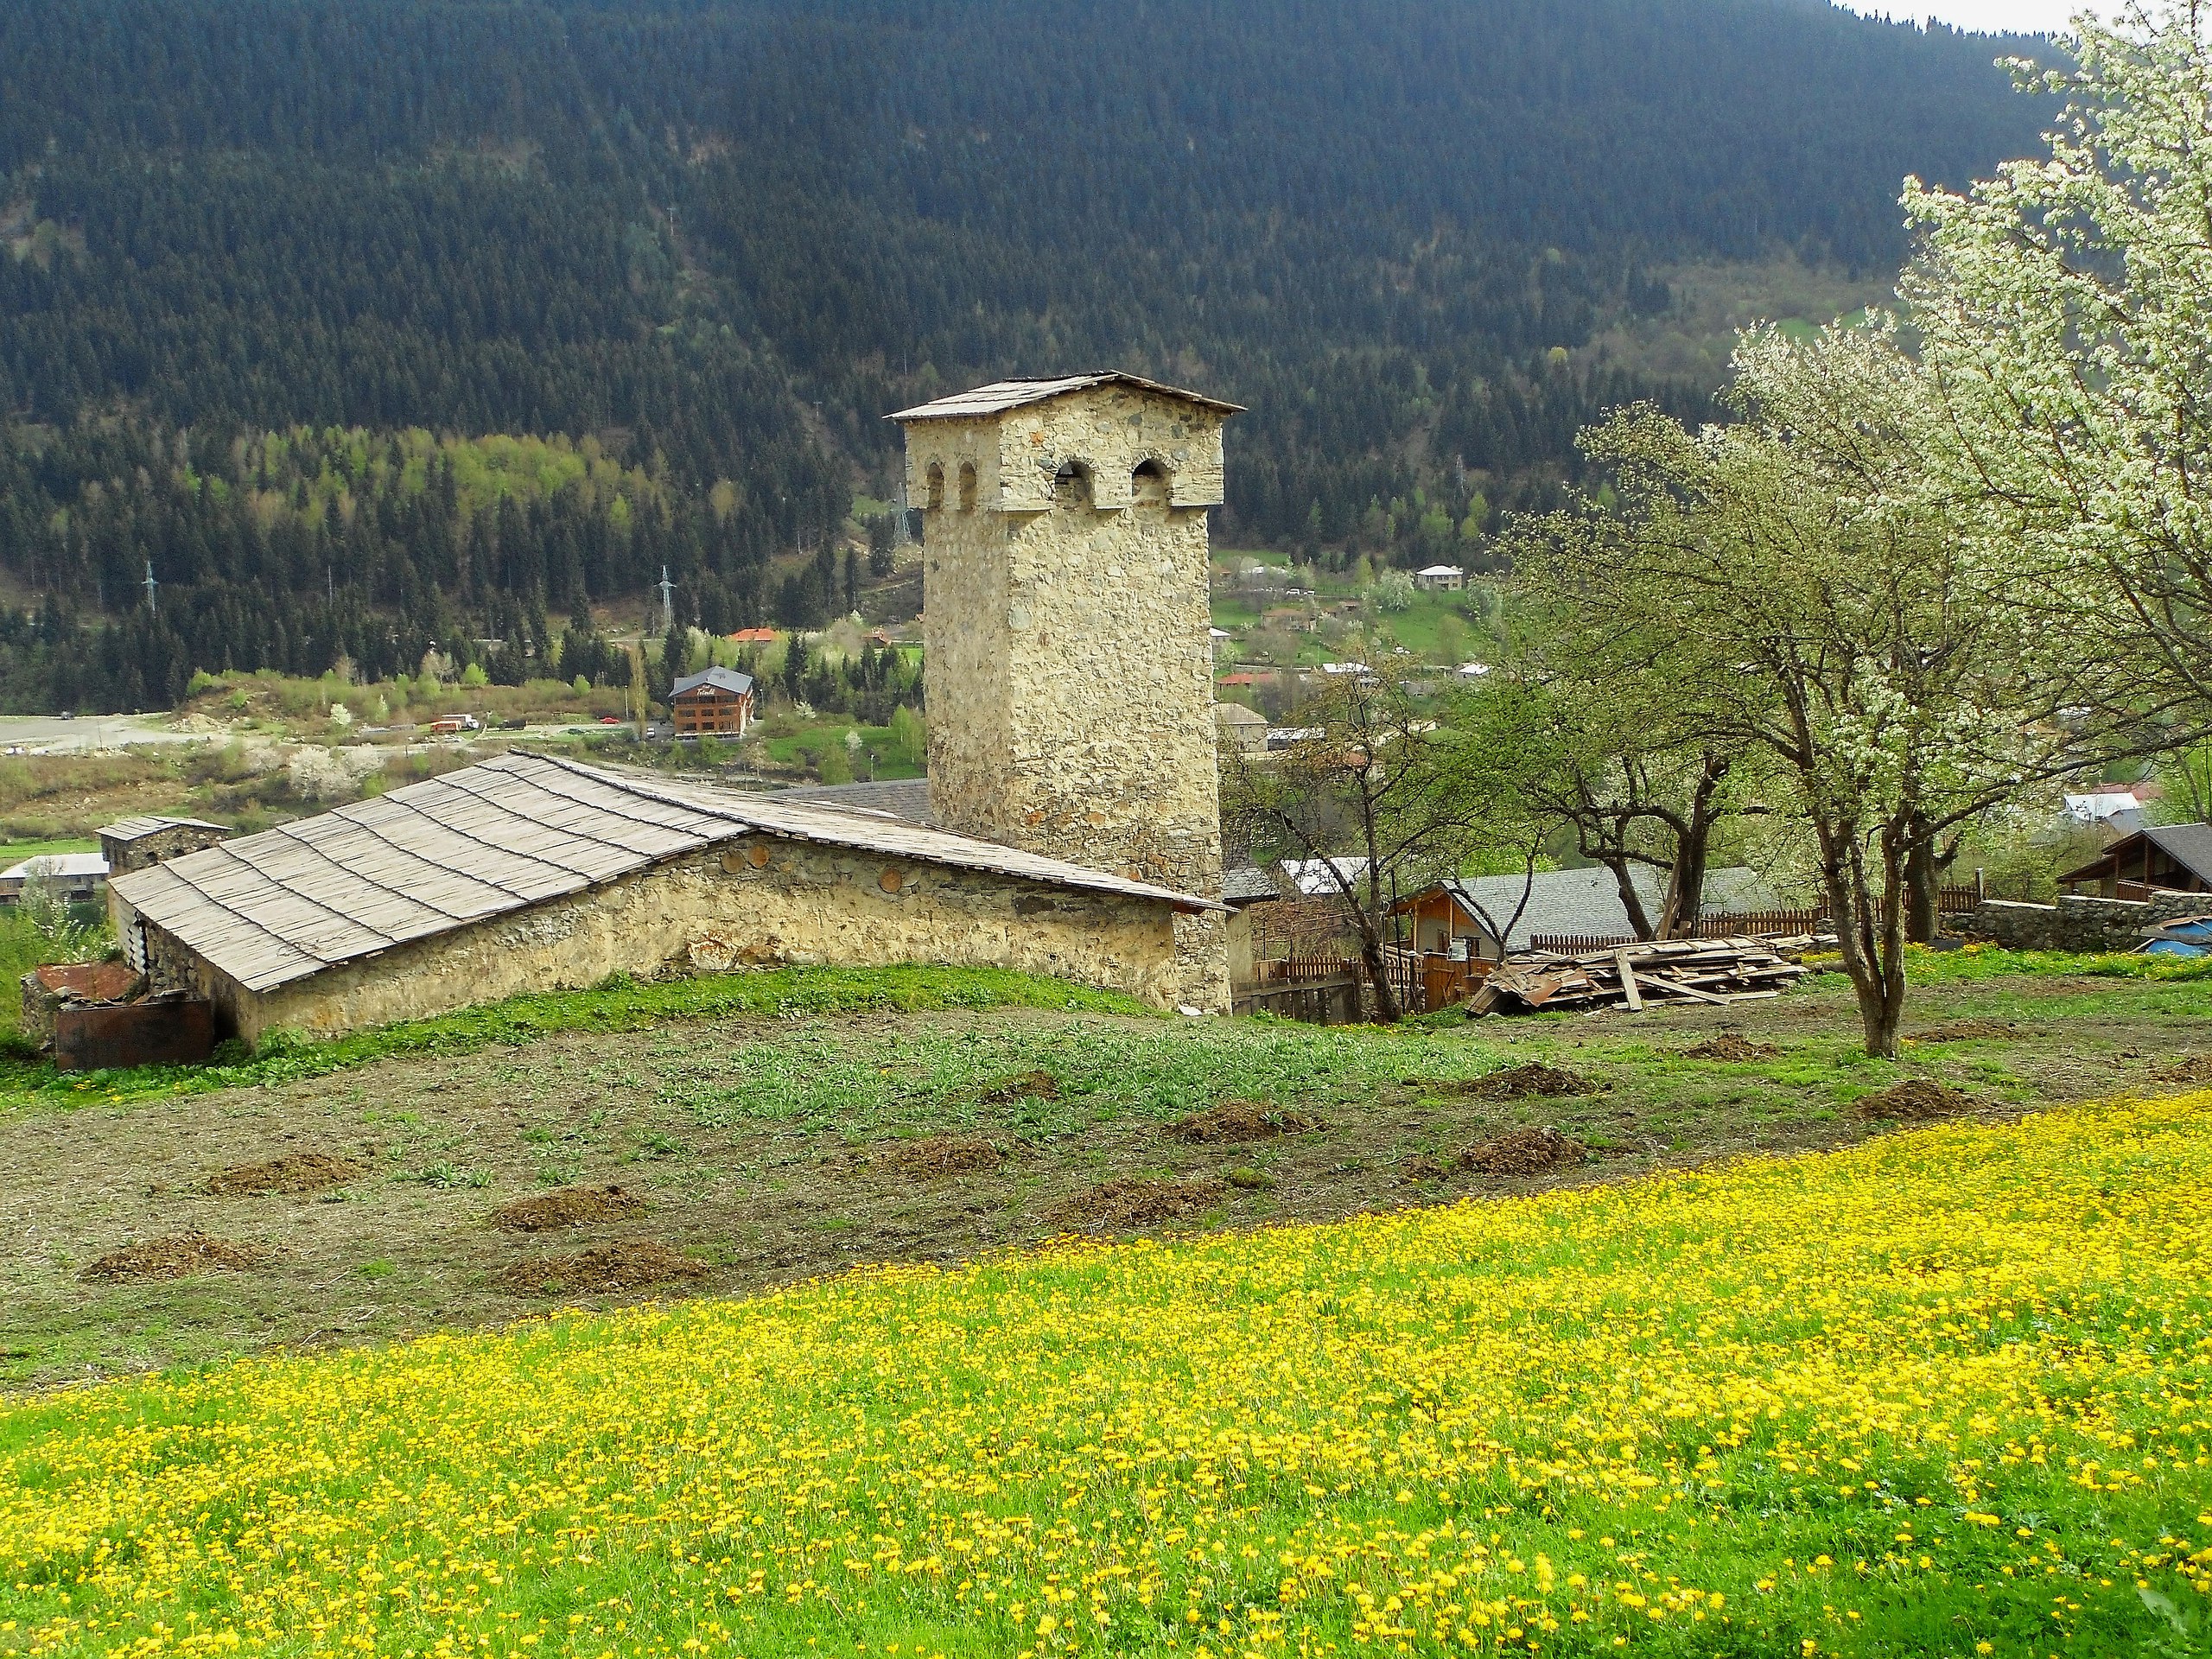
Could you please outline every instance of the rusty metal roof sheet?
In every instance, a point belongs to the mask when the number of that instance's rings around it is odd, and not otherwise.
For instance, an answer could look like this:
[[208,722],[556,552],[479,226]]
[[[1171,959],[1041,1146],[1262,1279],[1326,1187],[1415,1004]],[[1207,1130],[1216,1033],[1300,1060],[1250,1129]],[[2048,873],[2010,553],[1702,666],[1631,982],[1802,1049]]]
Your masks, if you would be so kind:
[[1101,371],[1058,378],[1009,379],[993,383],[896,412],[885,417],[894,422],[938,419],[971,419],[985,417],[1069,393],[1107,385],[1124,385],[1178,398],[1226,415],[1244,412],[1241,406],[1119,371]]
[[251,989],[262,992],[392,947],[582,890],[731,839],[757,834],[1170,905],[1185,912],[1223,908],[1214,901],[1003,846],[823,803],[741,794],[704,784],[538,755],[512,753],[115,879],[112,888],[132,909]]

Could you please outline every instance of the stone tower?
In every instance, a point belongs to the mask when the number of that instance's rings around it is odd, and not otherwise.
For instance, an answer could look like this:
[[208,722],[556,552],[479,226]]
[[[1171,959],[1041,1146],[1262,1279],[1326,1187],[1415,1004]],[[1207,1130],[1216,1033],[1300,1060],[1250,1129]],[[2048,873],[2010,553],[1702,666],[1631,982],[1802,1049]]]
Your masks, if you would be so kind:
[[[896,413],[907,437],[907,499],[924,511],[925,681],[931,810],[941,827],[1214,898],[1220,893],[1222,860],[1210,632],[1206,509],[1223,501],[1222,423],[1239,407],[1115,372],[997,383]],[[1217,1009],[1228,1002],[1226,948],[1218,917],[1205,914],[1176,921],[1192,1004]]]

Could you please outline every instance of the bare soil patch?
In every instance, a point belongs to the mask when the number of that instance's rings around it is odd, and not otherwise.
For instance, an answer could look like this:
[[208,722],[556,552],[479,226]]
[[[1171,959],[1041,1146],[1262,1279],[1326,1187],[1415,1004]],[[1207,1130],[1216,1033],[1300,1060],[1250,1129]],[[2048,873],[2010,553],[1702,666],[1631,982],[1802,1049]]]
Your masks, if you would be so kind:
[[927,1179],[997,1168],[1006,1156],[996,1144],[981,1136],[933,1136],[893,1144],[877,1155],[880,1161],[916,1179]]
[[1055,1214],[1065,1223],[1115,1230],[1152,1225],[1198,1211],[1223,1198],[1228,1185],[1218,1178],[1203,1177],[1167,1179],[1125,1177],[1105,1181],[1063,1203]]
[[84,1270],[84,1278],[110,1282],[130,1282],[172,1280],[208,1271],[251,1268],[267,1260],[265,1251],[195,1231],[169,1236],[112,1250],[97,1259]]
[[2174,1084],[2196,1086],[2212,1086],[2212,1052],[2190,1054],[2177,1059],[2154,1073],[2154,1080],[2163,1084]]
[[708,1271],[706,1265],[671,1245],[655,1241],[632,1241],[595,1247],[574,1254],[516,1263],[492,1277],[496,1287],[517,1295],[620,1293],[702,1278]]
[[1588,1155],[1584,1144],[1548,1126],[1520,1129],[1470,1146],[1456,1160],[1461,1168],[1484,1174],[1504,1176],[1537,1175],[1582,1164]]
[[1934,1026],[1910,1035],[1906,1040],[1916,1042],[1940,1042],[2008,1039],[2015,1034],[2017,1028],[2012,1022],[1986,1019],[1964,1019]]
[[1773,1045],[1752,1041],[1735,1032],[1725,1032],[1680,1051],[1680,1058],[1736,1063],[1750,1063],[1779,1057],[1781,1050]]
[[305,1194],[341,1185],[358,1179],[365,1172],[359,1164],[321,1153],[289,1153],[271,1160],[228,1166],[208,1179],[205,1189],[210,1195],[220,1197]]
[[625,1192],[619,1185],[602,1187],[569,1187],[516,1199],[495,1211],[490,1219],[493,1226],[504,1231],[534,1233],[614,1220],[645,1210],[644,1200]]
[[981,1095],[978,1099],[984,1105],[1006,1105],[1027,1099],[1051,1102],[1059,1099],[1058,1081],[1051,1074],[1042,1070],[1032,1070],[1009,1078]]
[[1252,1100],[1230,1100],[1166,1124],[1161,1132],[1169,1139],[1190,1145],[1245,1143],[1288,1134],[1317,1130],[1324,1127],[1319,1118]]
[[1574,1072],[1538,1062],[1529,1062],[1506,1067],[1461,1085],[1458,1091],[1471,1098],[1490,1101],[1507,1101],[1534,1097],[1564,1097],[1596,1093],[1603,1086]]
[[1904,1080],[1887,1089],[1859,1098],[1850,1107],[1853,1115],[1861,1118],[1899,1122],[1929,1122],[1969,1113],[1976,1109],[1977,1102],[1966,1092],[1923,1077]]

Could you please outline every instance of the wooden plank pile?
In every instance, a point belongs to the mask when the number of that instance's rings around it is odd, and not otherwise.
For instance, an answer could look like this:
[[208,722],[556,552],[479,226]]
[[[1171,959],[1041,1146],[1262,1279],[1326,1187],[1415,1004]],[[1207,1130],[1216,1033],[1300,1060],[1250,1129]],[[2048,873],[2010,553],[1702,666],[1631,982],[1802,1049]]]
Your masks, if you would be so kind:
[[1719,1005],[1779,996],[1789,982],[1808,971],[1781,951],[1801,942],[1732,938],[1640,943],[1573,955],[1537,951],[1514,954],[1493,970],[1471,996],[1466,1006],[1470,1016],[1550,1010],[1588,1012],[1618,1006],[1637,1013],[1656,1001]]

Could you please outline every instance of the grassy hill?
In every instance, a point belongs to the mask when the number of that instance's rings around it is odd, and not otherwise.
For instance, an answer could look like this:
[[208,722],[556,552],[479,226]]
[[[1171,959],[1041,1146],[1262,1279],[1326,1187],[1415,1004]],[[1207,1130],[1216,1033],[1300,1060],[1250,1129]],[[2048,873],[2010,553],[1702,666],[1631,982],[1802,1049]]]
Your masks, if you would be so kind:
[[888,1268],[799,1286],[757,1300],[550,1318],[492,1335],[248,1363],[26,1401],[0,1414],[0,1654],[234,1652],[976,1655],[1404,1652],[2077,1655],[2193,1650],[2212,1605],[2212,1427],[2204,1402],[2212,1096],[2197,1095],[1901,1134],[1839,1154],[1736,1164],[1611,1186],[1197,1240],[1058,1244],[953,1269]]

